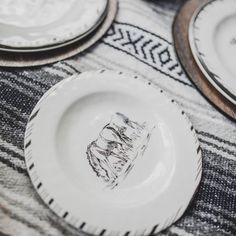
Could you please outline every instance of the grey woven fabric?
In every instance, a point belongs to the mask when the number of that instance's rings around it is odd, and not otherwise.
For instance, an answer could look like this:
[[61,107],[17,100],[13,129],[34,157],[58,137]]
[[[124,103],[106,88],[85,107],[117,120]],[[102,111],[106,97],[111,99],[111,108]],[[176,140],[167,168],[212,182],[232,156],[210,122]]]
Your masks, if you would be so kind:
[[45,235],[59,236],[64,235],[84,235],[66,224],[51,212],[44,204],[33,189],[32,185],[26,171],[23,152],[23,145],[24,133],[28,117],[33,108],[42,95],[52,86],[68,76],[88,70],[104,68],[119,70],[140,75],[156,84],[164,90],[179,103],[189,117],[197,131],[203,152],[203,176],[200,186],[194,199],[183,217],[176,223],[160,234],[164,236],[183,235],[236,235],[236,124],[218,112],[196,89],[185,74],[178,61],[175,54],[172,41],[171,26],[176,10],[181,2],[170,0],[155,1],[133,0],[120,0],[120,8],[116,19],[109,31],[95,46],[78,56],[52,65],[31,69],[0,69],[0,231],[0,235],[32,236]]

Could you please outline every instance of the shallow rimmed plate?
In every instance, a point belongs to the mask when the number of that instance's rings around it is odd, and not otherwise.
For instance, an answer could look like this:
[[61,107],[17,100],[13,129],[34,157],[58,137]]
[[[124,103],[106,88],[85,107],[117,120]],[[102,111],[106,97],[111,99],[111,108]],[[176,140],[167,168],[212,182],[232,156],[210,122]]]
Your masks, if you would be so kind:
[[47,205],[60,217],[76,228],[95,235],[148,235],[161,231],[179,219],[186,209],[193,196],[200,181],[202,169],[201,151],[197,137],[192,125],[183,111],[176,106],[175,101],[166,97],[163,91],[138,76],[125,75],[121,72],[116,72],[101,70],[93,72],[86,72],[69,78],[52,87],[40,100],[30,115],[25,135],[25,157],[29,175],[36,190]]
[[198,65],[211,84],[230,101],[234,104],[236,104],[236,65],[235,61],[236,53],[236,37],[234,28],[236,23],[236,0],[214,0],[200,7],[194,14],[190,23],[189,32],[189,40],[191,49],[194,57]]
[[86,41],[86,37],[90,37],[88,36],[93,33],[103,22],[107,15],[107,10],[106,10],[99,20],[93,27],[83,34],[77,37],[67,41],[61,43],[49,45],[50,46],[31,47],[26,48],[22,47],[18,48],[8,47],[5,46],[0,44],[0,51],[10,53],[34,53],[41,52],[58,49],[74,43],[77,42],[81,41],[85,39]]
[[116,15],[118,8],[118,0],[108,0],[107,13],[104,19],[99,27],[98,27],[85,38],[65,46],[61,48],[56,48],[58,49],[48,51],[47,53],[43,52],[32,52],[16,53],[0,51],[0,66],[5,67],[29,67],[43,65],[56,62],[76,55],[82,52],[90,47],[96,43],[107,31],[110,27]]
[[13,5],[12,0],[2,0],[0,7],[0,44],[8,47],[19,48],[42,47],[62,43],[71,40],[84,34],[94,27],[100,19],[103,16],[107,6],[107,0],[66,0],[68,1],[60,0],[38,0],[34,1],[28,0],[16,0]]

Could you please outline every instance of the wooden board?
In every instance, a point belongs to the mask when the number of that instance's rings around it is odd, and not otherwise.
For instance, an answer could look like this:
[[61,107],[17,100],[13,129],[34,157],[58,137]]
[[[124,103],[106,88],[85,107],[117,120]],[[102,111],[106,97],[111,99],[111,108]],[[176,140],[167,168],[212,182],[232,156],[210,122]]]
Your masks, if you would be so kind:
[[235,120],[236,118],[236,106],[228,100],[220,93],[215,89],[213,85],[208,81],[199,68],[193,57],[190,47],[188,37],[188,33],[190,21],[195,10],[211,0],[188,0],[182,7],[178,12],[175,19],[173,26],[173,30],[174,42],[178,57],[186,72],[190,78],[201,92],[207,97],[209,101],[215,105],[219,110],[231,118]]
[[82,52],[97,42],[106,32],[110,27],[116,15],[118,4],[118,0],[109,0],[108,7],[108,11],[107,15],[104,20],[98,28],[97,30],[90,34],[84,39],[73,43],[64,47],[52,50],[40,52],[16,53],[0,51],[0,66],[5,67],[27,67],[38,66],[47,64],[59,61],[73,56],[77,54]]

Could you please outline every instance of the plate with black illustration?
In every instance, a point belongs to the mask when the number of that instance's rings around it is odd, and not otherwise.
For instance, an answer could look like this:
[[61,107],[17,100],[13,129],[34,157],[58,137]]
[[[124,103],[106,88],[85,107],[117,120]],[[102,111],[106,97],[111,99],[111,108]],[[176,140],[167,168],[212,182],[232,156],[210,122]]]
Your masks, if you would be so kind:
[[122,72],[100,70],[82,73],[64,80],[53,87],[43,96],[33,110],[29,118],[25,135],[25,159],[29,175],[36,190],[46,204],[54,213],[79,230],[96,235],[148,235],[161,231],[179,219],[183,214],[193,197],[201,178],[202,166],[201,151],[197,137],[193,127],[183,111],[176,105],[175,101],[168,98],[162,90],[146,80],[137,76],[123,74]]
[[18,0],[14,1],[10,0],[2,0],[0,7],[0,45],[5,46],[5,50],[10,50],[15,48],[17,50],[24,50],[55,45],[69,41],[78,37],[81,37],[94,28],[106,12],[108,0],[66,0],[68,1],[60,0],[37,0],[33,1],[29,0]]
[[236,18],[236,0],[213,0],[204,5],[197,10],[191,19],[189,30],[189,40],[191,49],[194,57],[198,65],[211,84],[232,103],[236,105],[236,36],[235,32]]

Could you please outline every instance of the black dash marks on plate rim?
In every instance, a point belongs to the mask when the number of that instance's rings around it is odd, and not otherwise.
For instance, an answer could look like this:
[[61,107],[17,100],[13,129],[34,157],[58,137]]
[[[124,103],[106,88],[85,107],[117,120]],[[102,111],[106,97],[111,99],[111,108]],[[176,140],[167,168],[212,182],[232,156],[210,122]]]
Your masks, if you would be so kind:
[[82,230],[86,224],[84,221],[80,226],[81,231]]
[[32,163],[29,168],[29,170],[32,170],[34,167],[34,163]]
[[156,230],[159,225],[158,224],[154,226],[151,231],[149,235],[149,236],[153,236],[154,235]]
[[99,235],[100,236],[104,236],[104,235],[106,231],[104,228]]
[[64,220],[68,215],[68,212],[65,212],[63,216]]
[[51,198],[48,204],[51,205],[54,201],[53,197],[52,200]]
[[29,121],[31,121],[37,116],[40,109],[39,109],[30,117]]
[[197,153],[199,153],[201,151],[201,147],[199,146],[198,145]]
[[29,143],[26,143],[25,148],[26,149],[31,145],[31,141],[31,140],[27,142]]
[[37,189],[39,189],[42,185],[41,181],[37,186]]

